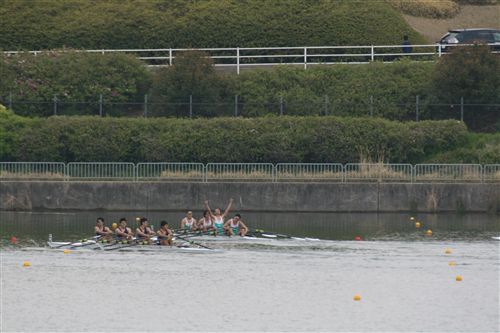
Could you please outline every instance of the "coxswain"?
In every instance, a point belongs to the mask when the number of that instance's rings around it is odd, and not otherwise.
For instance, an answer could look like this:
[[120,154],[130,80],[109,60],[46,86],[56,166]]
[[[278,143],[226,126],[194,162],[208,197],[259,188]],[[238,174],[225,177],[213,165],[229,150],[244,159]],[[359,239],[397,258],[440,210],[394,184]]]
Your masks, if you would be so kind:
[[127,221],[125,218],[121,218],[119,222],[119,226],[116,228],[115,233],[118,240],[131,240],[133,239],[133,235],[132,230],[128,227],[127,226]]
[[161,221],[160,225],[160,229],[157,231],[158,243],[160,245],[165,245],[172,246],[173,232],[169,228],[168,223],[165,221]]
[[227,235],[230,236],[238,235],[239,236],[245,236],[248,232],[248,228],[245,224],[241,219],[241,215],[240,214],[236,214],[233,218],[228,220],[224,225],[224,229]]

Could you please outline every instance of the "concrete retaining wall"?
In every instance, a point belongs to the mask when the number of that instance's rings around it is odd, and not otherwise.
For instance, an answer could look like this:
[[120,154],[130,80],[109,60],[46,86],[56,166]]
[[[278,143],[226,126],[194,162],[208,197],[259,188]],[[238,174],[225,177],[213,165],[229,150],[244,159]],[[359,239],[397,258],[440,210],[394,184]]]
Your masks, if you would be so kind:
[[494,212],[500,210],[500,184],[428,184],[326,183],[186,183],[136,182],[0,182],[0,210],[174,210],[201,209],[205,199],[209,199],[212,206],[225,206],[230,196],[235,199],[237,211],[305,211],[340,212],[402,212],[406,211],[423,212]]

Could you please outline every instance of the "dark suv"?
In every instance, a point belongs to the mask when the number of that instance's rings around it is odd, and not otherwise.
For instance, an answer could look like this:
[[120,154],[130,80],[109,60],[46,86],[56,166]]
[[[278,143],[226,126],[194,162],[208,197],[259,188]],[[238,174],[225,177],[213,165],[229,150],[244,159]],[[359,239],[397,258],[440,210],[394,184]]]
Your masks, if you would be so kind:
[[441,51],[449,51],[450,47],[447,47],[447,44],[467,44],[482,43],[495,44],[491,46],[492,50],[496,51],[500,51],[500,30],[492,29],[454,29],[456,30],[451,30],[442,37],[438,43],[441,44]]

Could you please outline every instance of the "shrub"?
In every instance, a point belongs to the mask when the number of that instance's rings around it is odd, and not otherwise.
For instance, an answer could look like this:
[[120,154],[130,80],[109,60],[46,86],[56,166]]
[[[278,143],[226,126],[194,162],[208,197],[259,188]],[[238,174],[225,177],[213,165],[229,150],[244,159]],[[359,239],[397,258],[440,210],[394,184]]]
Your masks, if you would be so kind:
[[[415,96],[420,95],[423,101],[432,93],[430,83],[435,64],[418,62],[401,61],[392,64],[372,63],[368,65],[352,66],[336,66],[312,67],[306,71],[302,69],[287,67],[278,67],[272,70],[258,70],[242,72],[237,81],[236,93],[240,96],[243,104],[241,113],[246,116],[256,116],[270,113],[277,114],[279,110],[279,99],[283,97],[285,115],[312,115],[327,114],[345,116],[368,116],[372,110],[374,115],[396,120],[404,120],[415,119]],[[370,104],[373,97],[373,105]]]
[[[22,104],[15,104],[15,112],[22,115],[37,116],[48,115],[52,114],[52,108],[42,104],[30,104],[30,102],[50,102],[56,95],[59,102],[60,112],[67,114],[98,114],[98,107],[99,95],[102,94],[104,99],[109,102],[122,103],[137,99],[141,100],[149,88],[150,75],[141,61],[132,56],[120,54],[96,54],[68,51],[54,52],[40,54],[35,57],[29,54],[21,54],[13,56],[2,56],[0,60],[1,66],[6,68],[8,73],[16,73],[7,75],[7,80],[2,80],[0,95],[4,100],[11,95],[14,102],[18,101]],[[92,106],[78,104],[82,102],[95,102]]]
[[[129,161],[134,162],[155,161],[213,162],[358,162],[362,151],[368,159],[377,160],[383,155],[386,161],[415,163],[421,161],[431,154],[455,148],[464,142],[467,132],[464,124],[454,121],[431,121],[415,123],[402,123],[370,118],[340,118],[331,117],[273,117],[244,119],[240,118],[190,119],[169,119],[165,118],[149,119],[82,117],[53,117],[46,119],[23,120],[22,126],[18,126],[15,139],[8,148],[9,153],[0,155],[1,160],[11,159],[19,161]],[[3,126],[17,126],[18,120],[2,120]]]
[[0,27],[0,45],[5,49],[52,49],[66,47],[81,49],[162,48],[247,47],[318,45],[383,45],[399,43],[403,34],[408,33],[412,41],[424,43],[424,39],[407,24],[402,17],[385,2],[377,1],[365,1],[361,6],[358,1],[344,0],[333,1],[329,0],[277,0],[273,1],[259,0],[207,0],[203,1],[157,0],[144,1],[140,0],[117,1],[59,0],[34,1],[28,0],[2,0],[0,4],[0,16],[2,20]]
[[168,116],[187,117],[190,113],[190,109],[189,102],[192,97],[192,104],[196,104],[196,116],[223,116],[225,112],[220,112],[222,108],[218,108],[218,104],[222,102],[228,91],[221,78],[215,71],[212,60],[208,58],[206,53],[194,50],[182,53],[176,57],[173,66],[160,69],[155,73],[151,95],[153,114],[156,116]]
[[480,105],[490,103],[499,104],[498,98],[500,95],[500,58],[490,52],[489,47],[484,45],[477,45],[470,47],[463,47],[455,48],[449,56],[441,57],[437,65],[438,70],[434,71],[434,88],[436,98],[442,103],[458,104],[462,96],[467,104],[475,104],[478,106],[467,113],[470,123],[476,128],[484,128],[493,131],[497,130],[499,121],[498,116],[498,107],[494,106],[489,107]]

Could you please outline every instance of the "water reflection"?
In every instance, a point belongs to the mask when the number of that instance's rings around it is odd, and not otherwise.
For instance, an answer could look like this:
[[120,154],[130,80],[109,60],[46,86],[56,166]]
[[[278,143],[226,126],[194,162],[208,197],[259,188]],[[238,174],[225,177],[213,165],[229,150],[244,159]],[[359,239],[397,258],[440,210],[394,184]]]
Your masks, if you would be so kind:
[[[464,240],[469,241],[489,239],[500,234],[500,215],[476,214],[457,215],[453,214],[423,214],[415,215],[415,220],[410,220],[411,214],[393,213],[387,214],[363,213],[243,213],[243,219],[251,229],[263,229],[267,231],[303,237],[314,237],[333,240],[353,240],[357,235],[365,240],[405,240],[409,241],[420,240]],[[166,220],[176,229],[184,216],[184,212],[139,212],[135,214],[130,212],[109,211],[95,212],[9,212],[1,211],[0,216],[0,240],[2,244],[7,244],[11,236],[16,236],[21,244],[43,243],[50,232],[58,240],[78,239],[88,237],[92,234],[95,221],[97,217],[104,217],[108,226],[117,221],[122,217],[126,217],[131,227],[135,228],[136,224],[135,220],[136,216],[147,216],[157,228],[161,220]],[[433,237],[426,237],[424,232],[428,229],[433,229]],[[421,228],[414,227],[416,220],[421,222]],[[196,217],[201,216],[201,211],[194,211]]]

